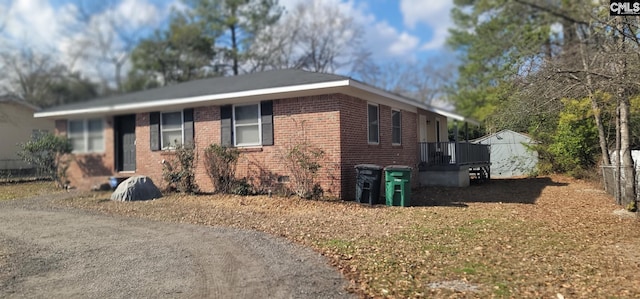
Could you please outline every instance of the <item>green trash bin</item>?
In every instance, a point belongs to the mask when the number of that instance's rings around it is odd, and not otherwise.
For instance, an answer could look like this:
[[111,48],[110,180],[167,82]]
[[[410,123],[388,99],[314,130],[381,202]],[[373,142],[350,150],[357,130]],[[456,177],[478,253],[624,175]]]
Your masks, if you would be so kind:
[[408,166],[398,165],[392,165],[385,167],[385,182],[386,204],[388,206],[400,206],[407,207],[411,205],[411,172],[412,168]]

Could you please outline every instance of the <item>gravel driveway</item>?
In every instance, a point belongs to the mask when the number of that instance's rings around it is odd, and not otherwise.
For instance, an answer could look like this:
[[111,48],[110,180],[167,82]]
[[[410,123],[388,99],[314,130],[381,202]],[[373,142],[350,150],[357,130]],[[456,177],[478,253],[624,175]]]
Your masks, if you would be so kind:
[[352,297],[344,289],[346,282],[339,273],[328,265],[325,259],[313,251],[263,233],[227,228],[177,224],[100,215],[78,210],[54,208],[47,204],[50,197],[0,202],[0,297],[35,297],[150,298],[164,297],[177,298],[342,298]]

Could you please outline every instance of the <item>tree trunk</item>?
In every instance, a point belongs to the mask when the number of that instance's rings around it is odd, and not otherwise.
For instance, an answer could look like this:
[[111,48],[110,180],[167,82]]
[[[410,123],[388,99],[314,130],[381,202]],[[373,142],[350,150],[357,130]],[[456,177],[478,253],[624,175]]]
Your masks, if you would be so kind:
[[624,179],[624,185],[622,195],[622,203],[625,207],[635,202],[635,184],[634,165],[631,154],[630,146],[629,115],[629,109],[630,105],[628,96],[624,96],[620,102],[620,131],[621,139],[620,143],[621,151],[621,162]]
[[622,194],[621,171],[621,156],[620,152],[621,148],[621,141],[620,118],[620,113],[619,104],[620,100],[618,98],[617,102],[618,102],[616,109],[616,120],[615,118],[616,126],[616,130],[615,153],[615,167],[614,171],[615,191],[614,193],[616,201],[618,205],[622,204],[622,197],[621,192]]
[[584,47],[585,47],[584,42],[581,41],[580,44],[581,60],[582,60],[583,69],[586,75],[586,84],[588,92],[589,97],[591,101],[591,106],[593,113],[594,118],[598,132],[599,144],[601,150],[602,160],[602,165],[609,166],[611,163],[611,161],[607,143],[606,138],[605,130],[602,121],[601,110],[597,101],[593,93],[593,85],[592,74],[591,76],[589,65],[586,58],[588,54]]
[[618,155],[621,155],[618,165],[622,168],[622,172],[624,179],[621,197],[621,204],[626,207],[630,207],[632,203],[635,207],[635,182],[634,167],[630,149],[630,136],[629,125],[630,105],[629,94],[626,89],[627,71],[628,64],[626,59],[625,50],[625,38],[623,33],[625,28],[622,22],[622,17],[616,17],[618,33],[619,35],[618,60],[617,65],[619,73],[618,77],[620,84],[618,95],[618,106],[620,118],[620,151]]
[[230,27],[231,33],[232,45],[232,49],[233,69],[233,73],[235,77],[239,74],[238,67],[238,49],[236,33],[236,29],[237,29],[235,25],[231,25]]

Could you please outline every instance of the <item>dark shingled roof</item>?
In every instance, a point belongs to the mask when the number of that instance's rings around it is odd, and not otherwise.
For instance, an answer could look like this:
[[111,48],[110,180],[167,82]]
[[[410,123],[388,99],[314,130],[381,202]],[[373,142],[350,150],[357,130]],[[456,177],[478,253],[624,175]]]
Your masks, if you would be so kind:
[[169,100],[184,98],[228,93],[290,86],[347,80],[349,78],[337,75],[311,72],[299,70],[273,70],[258,73],[254,73],[232,77],[220,77],[196,80],[148,90],[114,96],[95,99],[83,102],[57,106],[42,110],[41,113],[83,109],[132,103],[141,103],[154,101]]

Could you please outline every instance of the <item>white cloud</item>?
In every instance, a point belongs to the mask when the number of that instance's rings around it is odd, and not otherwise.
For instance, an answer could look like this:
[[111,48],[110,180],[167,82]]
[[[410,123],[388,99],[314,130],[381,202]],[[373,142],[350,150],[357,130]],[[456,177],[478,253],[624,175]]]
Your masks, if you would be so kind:
[[435,1],[425,0],[400,0],[400,8],[405,26],[415,29],[418,24],[422,24],[431,28],[433,34],[431,39],[422,45],[421,49],[426,50],[436,49],[442,47],[445,43],[448,36],[448,29],[453,25],[450,15],[450,11],[453,7],[453,0],[439,0]]
[[161,17],[159,9],[155,6],[145,0],[123,0],[115,9],[115,14],[123,21],[128,22],[130,27],[139,28],[145,26],[151,26],[155,25],[160,21],[159,17]]
[[64,6],[56,10],[45,0],[23,0],[19,1],[13,1],[8,8],[8,17],[5,24],[4,34],[6,38],[13,42],[27,44],[32,47],[41,48],[39,47],[54,48],[56,41],[60,39],[62,31],[61,24],[57,20],[61,18],[66,19],[68,10]]
[[368,9],[366,4],[358,4],[353,0],[281,0],[278,2],[288,10],[292,10],[298,3],[304,3],[308,6],[310,1],[321,2],[337,8],[343,13],[352,17],[354,21],[363,27],[365,48],[371,51],[374,59],[388,59],[392,58],[399,59],[413,59],[413,53],[419,48],[419,38],[405,31],[400,31],[387,23],[386,21],[377,19]]
[[382,54],[386,56],[401,57],[406,57],[411,54],[417,49],[419,42],[418,38],[405,32],[400,33],[386,22],[382,21],[375,24],[375,30],[371,30],[368,35],[370,36],[369,43],[371,47],[379,47],[379,45],[387,45],[382,49],[385,49]]

